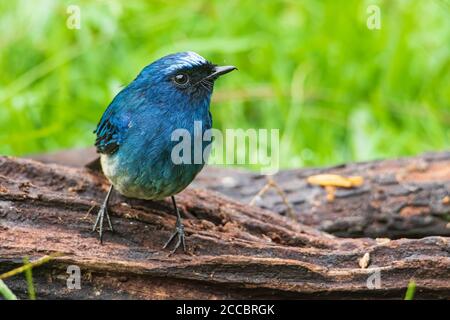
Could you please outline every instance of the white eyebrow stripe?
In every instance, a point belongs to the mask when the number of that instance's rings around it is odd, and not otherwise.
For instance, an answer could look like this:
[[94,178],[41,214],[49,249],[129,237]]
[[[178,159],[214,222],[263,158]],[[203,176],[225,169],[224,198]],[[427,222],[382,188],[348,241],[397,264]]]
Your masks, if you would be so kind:
[[187,56],[182,58],[184,60],[188,62],[201,64],[206,63],[206,60],[201,56],[194,52],[190,51],[188,51],[187,54]]
[[202,57],[194,52],[187,52],[187,55],[179,59],[179,63],[174,64],[167,68],[167,70],[169,73],[186,68],[197,67],[195,66],[200,66],[207,63],[207,60]]

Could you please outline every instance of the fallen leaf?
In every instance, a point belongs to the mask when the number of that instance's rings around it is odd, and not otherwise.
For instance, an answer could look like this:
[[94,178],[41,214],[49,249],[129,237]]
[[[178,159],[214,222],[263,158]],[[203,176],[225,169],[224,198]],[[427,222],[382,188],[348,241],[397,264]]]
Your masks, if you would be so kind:
[[307,181],[309,184],[322,186],[324,187],[329,186],[336,187],[349,188],[361,186],[364,182],[364,178],[360,176],[353,176],[345,177],[340,175],[332,174],[318,174],[320,175],[315,175],[307,177]]
[[362,258],[358,260],[359,265],[362,269],[366,269],[368,266],[370,262],[370,255],[368,252],[364,254]]

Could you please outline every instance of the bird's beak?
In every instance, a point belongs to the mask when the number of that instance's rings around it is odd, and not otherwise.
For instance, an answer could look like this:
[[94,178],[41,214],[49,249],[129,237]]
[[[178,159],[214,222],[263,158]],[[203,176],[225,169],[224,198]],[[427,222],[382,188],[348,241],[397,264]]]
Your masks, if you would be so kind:
[[238,69],[234,66],[215,66],[212,74],[211,74],[205,79],[216,79],[221,76],[230,72]]
[[212,76],[217,77],[221,76],[222,75],[226,74],[234,70],[236,70],[238,69],[234,66],[216,66],[212,75]]

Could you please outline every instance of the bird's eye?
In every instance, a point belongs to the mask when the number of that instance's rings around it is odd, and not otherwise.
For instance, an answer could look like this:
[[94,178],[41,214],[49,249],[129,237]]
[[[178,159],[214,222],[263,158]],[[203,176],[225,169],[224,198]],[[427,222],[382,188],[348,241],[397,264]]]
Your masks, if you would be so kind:
[[182,74],[178,74],[173,77],[173,80],[177,85],[182,86],[186,86],[189,82],[189,76],[185,74],[181,73]]

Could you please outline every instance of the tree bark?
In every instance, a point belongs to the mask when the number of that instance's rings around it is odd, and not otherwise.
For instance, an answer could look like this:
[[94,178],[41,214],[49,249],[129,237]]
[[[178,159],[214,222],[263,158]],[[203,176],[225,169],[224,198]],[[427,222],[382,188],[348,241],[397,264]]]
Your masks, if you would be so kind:
[[[341,237],[364,237],[397,239],[402,237],[417,238],[434,235],[450,236],[450,151],[400,159],[344,164],[336,167],[282,170],[272,178],[283,191],[285,200],[272,188],[256,199],[255,205],[285,215],[291,205],[298,222]],[[194,186],[217,191],[243,203],[248,204],[267,183],[266,176],[243,170],[236,170],[213,167],[206,167],[194,181]],[[361,175],[364,179],[364,184],[360,188],[344,189],[337,189],[334,201],[327,201],[326,190],[321,187],[311,185],[306,182],[307,176],[330,173],[348,176]],[[87,149],[71,150],[35,157],[41,161],[80,167],[98,157],[93,147]]]
[[[110,212],[117,232],[105,234],[105,243],[101,246],[96,235],[90,231],[96,212],[106,193],[108,183],[102,175],[84,168],[73,168],[29,160],[1,157],[0,162],[0,274],[20,265],[24,256],[34,259],[57,252],[63,255],[32,270],[38,298],[132,298],[147,299],[190,298],[194,299],[259,298],[403,298],[408,281],[413,278],[417,284],[416,298],[448,298],[450,294],[450,251],[449,238],[437,236],[420,239],[398,239],[338,238],[296,222],[271,211],[237,202],[212,191],[190,188],[178,195],[177,200],[182,212],[187,233],[188,254],[178,253],[171,256],[161,248],[173,230],[175,219],[170,201],[145,201],[130,199],[114,194],[111,203]],[[80,290],[66,288],[67,268],[70,264],[80,266],[82,277]],[[19,296],[25,297],[26,285],[23,275],[5,279],[6,284]],[[433,164],[436,180],[447,172],[440,160]],[[423,175],[422,171],[414,174],[417,180]],[[441,184],[433,181],[435,185],[441,188]]]
[[[288,202],[293,208],[298,222],[341,237],[366,237],[379,238],[384,237],[394,239],[405,237],[410,238],[419,238],[433,235],[450,236],[450,151],[402,159],[346,164],[328,168],[282,170],[272,178],[283,191]],[[247,204],[267,183],[266,177],[252,172],[215,168],[208,168],[195,180],[196,186],[212,189]],[[360,188],[337,188],[334,199],[328,202],[326,189],[318,186],[312,186],[306,182],[308,176],[329,173],[345,176],[362,176],[365,182]],[[255,204],[260,207],[286,215],[289,208],[273,187],[258,199]]]

